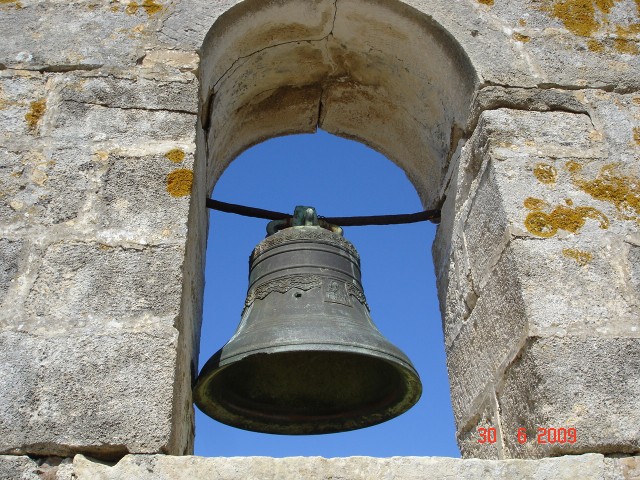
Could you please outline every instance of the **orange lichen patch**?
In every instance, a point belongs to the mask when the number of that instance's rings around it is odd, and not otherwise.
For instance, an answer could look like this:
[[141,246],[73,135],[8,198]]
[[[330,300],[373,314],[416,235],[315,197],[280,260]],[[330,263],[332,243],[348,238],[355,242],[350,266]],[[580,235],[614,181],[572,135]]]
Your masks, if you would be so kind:
[[521,18],[518,22],[520,26],[526,26],[527,23],[526,20]]
[[544,200],[532,197],[528,197],[528,198],[524,200],[524,204],[525,208],[532,210],[541,210],[548,206],[548,205]]
[[169,151],[165,154],[165,157],[171,161],[175,163],[180,163],[184,160],[185,156],[185,152],[181,150],[176,148]]
[[635,40],[631,40],[622,38],[618,38],[614,40],[614,46],[616,50],[620,53],[624,54],[637,55],[640,53],[640,49],[637,44]]
[[636,144],[640,145],[640,127],[634,127],[633,130],[633,138],[636,143]]
[[147,14],[147,15],[151,16],[156,14],[162,10],[163,9],[162,5],[158,3],[153,0],[144,0],[142,4],[142,6]]
[[598,53],[603,52],[605,49],[604,44],[601,42],[593,39],[589,39],[587,42],[587,47],[590,51]]
[[575,173],[579,171],[583,168],[583,166],[577,162],[570,160],[565,165],[566,169],[571,173]]
[[480,3],[485,5],[492,6],[494,5],[494,0],[476,0]]
[[600,25],[596,18],[596,11],[593,0],[564,0],[554,4],[551,11],[554,17],[560,20],[568,30],[576,35],[586,37],[590,36],[599,29]]
[[130,15],[135,15],[138,11],[141,6],[149,16],[155,15],[163,9],[161,4],[157,3],[153,0],[144,0],[141,5],[134,1],[130,2],[125,9],[125,12]]
[[617,1],[615,0],[595,0],[595,3],[598,8],[604,13],[609,14],[615,3]]
[[183,196],[190,195],[193,181],[193,172],[190,170],[184,169],[180,169],[167,174],[166,186],[167,192],[174,197],[181,197]]
[[553,237],[557,232],[557,228],[549,214],[539,211],[534,211],[536,212],[529,213],[525,220],[525,225],[528,231],[533,234],[540,237],[547,238]]
[[542,163],[538,163],[535,167],[533,172],[537,179],[542,183],[548,184],[555,183],[557,179],[558,174],[556,168],[551,165],[546,164]]
[[554,236],[560,228],[561,229],[573,233],[577,233],[585,224],[587,219],[594,219],[599,221],[601,229],[607,229],[609,225],[609,221],[606,215],[594,208],[590,207],[579,207],[571,208],[566,206],[558,205],[551,213],[547,213],[540,211],[536,211],[529,213],[525,220],[525,225],[528,231],[533,234],[540,237],[547,238]]
[[28,125],[31,130],[35,130],[36,127],[40,119],[44,114],[46,109],[46,99],[43,98],[39,100],[31,102],[29,111],[25,115],[25,119]]
[[566,205],[571,206],[573,206],[574,203],[572,199],[567,198],[566,200],[565,198],[565,201]]
[[571,249],[567,248],[562,250],[563,255],[569,258],[573,259],[581,266],[585,266],[593,260],[593,254],[589,252],[576,249]]
[[610,164],[602,167],[595,179],[588,181],[574,176],[573,180],[574,184],[595,199],[609,202],[615,205],[624,220],[640,220],[640,178],[628,175],[616,175],[615,171],[617,164]]
[[512,38],[520,42],[526,43],[530,41],[530,37],[519,33],[518,32],[514,32],[512,35]]

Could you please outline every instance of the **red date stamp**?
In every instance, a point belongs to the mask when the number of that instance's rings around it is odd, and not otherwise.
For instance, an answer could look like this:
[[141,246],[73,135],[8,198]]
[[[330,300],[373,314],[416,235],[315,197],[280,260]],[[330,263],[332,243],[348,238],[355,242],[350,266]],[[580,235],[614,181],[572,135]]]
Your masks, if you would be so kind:
[[[567,443],[572,444],[577,442],[577,429],[573,427],[568,428],[562,427],[556,428],[552,427],[544,428],[539,426],[535,437],[537,444],[563,444]],[[483,444],[492,444],[497,442],[497,433],[496,428],[492,427],[485,428],[480,426],[477,430],[479,435],[478,443]],[[523,426],[517,429],[517,439],[520,444],[526,443],[528,438],[527,431]]]

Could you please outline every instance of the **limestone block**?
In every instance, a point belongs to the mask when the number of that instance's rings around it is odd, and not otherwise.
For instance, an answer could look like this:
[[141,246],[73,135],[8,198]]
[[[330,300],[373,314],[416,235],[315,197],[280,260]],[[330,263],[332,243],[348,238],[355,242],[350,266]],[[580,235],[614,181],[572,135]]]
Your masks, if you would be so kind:
[[494,392],[490,392],[483,397],[484,402],[475,407],[475,413],[479,412],[471,422],[467,423],[465,427],[456,432],[456,439],[461,451],[462,457],[466,459],[499,459],[504,458],[503,433],[501,427],[497,401]]
[[462,324],[456,337],[446,339],[447,366],[450,372],[452,404],[457,427],[459,431],[465,430],[466,424],[477,415],[478,404],[496,388],[500,376],[495,374],[502,371],[520,349],[527,334],[527,315],[526,306],[519,277],[515,274],[519,258],[507,252],[492,270],[486,283],[477,290],[477,300],[469,317]]
[[466,460],[441,457],[397,457],[386,459],[366,457],[333,458],[307,457],[278,458],[258,457],[211,458],[193,457],[174,457],[158,455],[142,456],[128,455],[113,466],[95,462],[81,455],[74,457],[74,474],[78,480],[179,480],[183,479],[196,480],[204,479],[213,480],[284,480],[293,479],[326,480],[338,478],[348,478],[354,480],[371,480],[384,478],[389,480],[450,479],[469,479],[508,480],[516,478],[524,480],[561,480],[566,479],[603,480],[606,472],[603,456],[596,454],[578,455],[532,461],[514,460],[498,461],[470,459]]
[[18,240],[0,239],[0,305],[2,305],[9,289],[11,285],[18,273],[22,262],[21,260],[24,241]]
[[6,330],[0,333],[0,432],[0,453],[67,456],[79,451],[88,452],[100,458],[117,458],[129,452],[153,452],[182,453],[182,446],[175,445],[172,436],[174,423],[185,420],[172,418],[176,349],[179,333],[169,325],[162,326],[152,322],[126,327],[116,322],[57,333],[45,330],[40,334],[28,332],[21,326],[12,331]]
[[68,328],[83,328],[93,324],[106,322],[124,328],[159,322],[171,326],[180,308],[182,278],[181,269],[184,252],[182,248],[173,246],[146,247],[134,246],[128,247],[76,242],[53,243],[45,252],[35,281],[27,299],[25,307],[27,317],[18,319],[31,332],[63,331]]
[[161,110],[197,114],[197,83],[193,75],[186,74],[180,76],[170,75],[166,77],[142,78],[136,77],[126,78],[104,75],[85,74],[83,75],[68,75],[64,77],[64,85],[60,93],[60,101],[65,102],[72,102],[97,105],[111,108],[149,110]]
[[100,174],[97,165],[88,149],[79,147],[71,149],[63,148],[56,149],[44,148],[35,143],[32,148],[24,151],[0,148],[0,184],[3,189],[3,194],[0,198],[0,212],[4,213],[0,219],[0,225],[23,229],[33,224],[49,226],[76,220],[96,186],[96,181]]
[[[137,156],[127,156],[103,152],[106,168],[93,212],[100,230],[99,237],[110,243],[124,241],[140,243],[164,243],[185,238],[187,231],[187,220],[190,196],[189,184],[192,177],[193,154],[180,148],[166,149],[164,154]],[[178,182],[184,176],[183,183]]]
[[105,106],[81,103],[73,101],[63,101],[56,116],[47,132],[56,143],[92,143],[99,150],[109,150],[113,148],[124,148],[147,147],[149,143],[170,142],[188,143],[193,140],[195,120],[194,115],[161,110],[110,108]]
[[[90,69],[102,66],[120,66],[135,65],[136,59],[143,55],[145,43],[148,39],[157,18],[162,15],[162,10],[134,8],[121,4],[97,3],[85,0],[71,3],[49,2],[27,0],[3,2],[1,7],[0,26],[4,39],[0,59],[0,63],[16,68],[45,69],[52,71],[63,71],[73,69]],[[154,0],[153,5],[162,6]]]
[[12,142],[16,135],[34,135],[37,131],[40,120],[46,110],[46,90],[45,85],[48,75],[35,72],[20,72],[16,74],[10,74],[5,71],[0,71],[0,117],[0,141],[4,146]]
[[0,478],[7,480],[41,480],[40,476],[37,472],[38,465],[34,460],[26,456],[0,455]]
[[[531,347],[539,339],[591,338],[615,350],[617,342],[637,342],[640,334],[640,292],[636,281],[638,238],[637,186],[640,182],[640,170],[627,153],[614,164],[606,156],[623,150],[619,138],[610,142],[616,121],[621,125],[619,132],[627,149],[634,111],[629,98],[617,98],[616,108],[599,104],[599,94],[590,99],[576,94],[573,106],[582,105],[588,114],[523,112],[503,109],[483,112],[473,137],[463,148],[457,171],[452,174],[449,188],[457,193],[455,200],[447,193],[448,212],[450,216],[434,247],[441,288],[445,287],[444,326],[454,410],[462,452],[466,455],[499,455],[523,457],[590,451],[635,453],[640,430],[621,429],[619,438],[613,433],[621,422],[638,423],[632,413],[625,421],[625,414],[637,408],[635,388],[614,400],[621,411],[608,408],[595,420],[596,409],[575,411],[575,422],[594,432],[581,440],[585,443],[548,450],[518,446],[517,428],[527,427],[531,436],[535,427],[566,427],[559,417],[545,417],[538,412],[563,411],[563,398],[578,395],[590,396],[585,403],[601,404],[596,390],[581,390],[567,381],[560,396],[545,396],[523,385],[534,378],[548,387],[563,380],[563,373],[557,368],[538,368],[511,380],[509,397],[502,395],[506,369],[530,357],[530,364],[545,364],[545,350]],[[585,365],[593,362],[592,371],[611,369],[619,372],[624,362],[636,362],[638,353],[629,346],[629,360],[625,354],[583,358]],[[477,429],[486,425],[489,417],[496,422],[498,441],[491,449],[477,446]],[[621,374],[602,391],[618,382],[638,383],[630,368],[628,380]],[[568,360],[557,358],[558,365],[572,365]],[[597,424],[604,425],[608,433],[597,430]]]
[[633,457],[611,458],[605,458],[605,480],[636,480],[640,478],[640,456],[635,456]]
[[[498,393],[506,451],[509,456],[536,457],[593,451],[637,454],[640,449],[640,379],[637,374],[640,368],[640,338],[631,338],[584,336],[580,337],[566,336],[544,338],[532,337],[520,355],[504,374],[504,387]],[[538,428],[575,428],[578,434],[575,443],[549,443],[550,438],[544,435],[545,445],[537,441]],[[524,445],[517,442],[516,432],[518,427],[526,427],[528,440]]]

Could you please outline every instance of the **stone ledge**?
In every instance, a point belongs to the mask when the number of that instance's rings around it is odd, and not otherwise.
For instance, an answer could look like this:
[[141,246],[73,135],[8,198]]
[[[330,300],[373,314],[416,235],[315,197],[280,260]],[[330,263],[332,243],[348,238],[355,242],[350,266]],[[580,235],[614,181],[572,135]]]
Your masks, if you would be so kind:
[[25,456],[0,456],[0,476],[7,480],[32,478],[38,479],[42,473],[48,473],[47,478],[58,480],[182,480],[227,480],[308,479],[327,480],[336,478],[354,480],[374,480],[463,479],[511,480],[515,478],[523,480],[559,480],[568,479],[595,480],[640,480],[640,456],[619,458],[607,458],[600,454],[591,453],[577,456],[567,456],[534,460],[496,460],[464,459],[441,457],[397,457],[389,458],[355,457],[341,458],[303,457],[278,458],[262,457],[218,457],[210,458],[191,456],[143,455],[127,455],[114,465],[96,461],[77,454],[71,464],[68,459],[56,463],[55,467]]

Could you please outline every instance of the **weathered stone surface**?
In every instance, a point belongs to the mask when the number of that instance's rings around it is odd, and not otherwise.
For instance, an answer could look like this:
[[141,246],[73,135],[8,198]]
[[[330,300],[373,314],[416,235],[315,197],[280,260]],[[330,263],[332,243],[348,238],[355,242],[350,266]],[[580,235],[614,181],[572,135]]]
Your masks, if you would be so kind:
[[170,112],[197,113],[197,84],[194,77],[190,75],[165,80],[160,78],[116,78],[106,75],[70,75],[64,77],[64,86],[60,91],[60,101],[65,102],[72,102],[96,105],[112,108],[150,110],[162,110]]
[[514,255],[505,254],[493,269],[485,284],[477,289],[478,298],[469,317],[461,325],[457,336],[445,339],[448,370],[456,374],[451,376],[451,392],[456,422],[460,430],[464,430],[468,421],[477,415],[478,404],[494,391],[500,379],[499,374],[519,351],[527,334],[527,315],[522,287],[516,272],[518,259]]
[[2,305],[5,299],[7,293],[19,270],[21,262],[21,255],[24,242],[21,240],[12,241],[7,239],[0,239],[0,305]]
[[[173,196],[185,192],[172,190],[171,176],[178,172],[188,176],[193,166],[193,154],[178,148],[172,148],[161,154],[138,156],[128,156],[104,153],[106,166],[95,208],[101,238],[110,243],[121,241],[140,243],[164,243],[168,241],[178,241],[186,236],[189,195]],[[167,202],[171,202],[171,207],[167,208]]]
[[[599,337],[593,336],[576,337],[567,336],[543,338],[532,337],[519,356],[505,373],[503,389],[498,394],[507,456],[539,457],[596,450],[605,453],[624,453],[637,454],[640,450],[640,379],[637,374],[640,368],[640,338]],[[578,437],[575,443],[538,443],[538,428],[576,428]],[[516,433],[518,427],[526,427],[528,440],[525,444],[518,443]],[[523,398],[532,399],[524,403]]]
[[157,16],[148,16],[143,8],[133,10],[122,4],[97,4],[91,1],[83,0],[74,3],[42,2],[34,0],[3,2],[1,7],[0,26],[4,40],[0,55],[0,63],[18,68],[37,69],[48,69],[52,71],[62,71],[76,69],[92,69],[104,65],[135,65],[136,59],[143,55],[145,42],[153,30]]
[[37,474],[38,465],[34,460],[26,456],[0,455],[0,478],[7,480],[41,480],[41,477]]
[[26,319],[20,319],[21,323],[26,322],[31,332],[64,330],[70,327],[83,327],[88,323],[109,321],[114,325],[126,326],[132,322],[138,323],[140,317],[166,322],[171,325],[179,310],[180,298],[182,249],[175,247],[154,247],[148,248],[79,243],[59,243],[51,245],[43,255],[42,263],[26,303]]
[[[178,332],[171,326],[151,322],[128,327],[115,322],[106,324],[101,328],[79,328],[56,335],[45,331],[37,335],[25,326],[18,325],[16,330],[0,332],[0,432],[0,453],[66,456],[81,451],[103,458],[117,458],[131,451],[142,452],[175,451],[183,446],[173,445],[172,432],[173,422],[179,420],[172,418],[175,361]],[[75,323],[83,323],[77,317]]]
[[[493,456],[524,457],[588,451],[588,445],[601,452],[636,452],[640,433],[633,413],[637,408],[637,375],[631,374],[635,367],[611,367],[623,362],[634,365],[639,359],[635,346],[640,339],[640,299],[634,263],[638,241],[637,219],[638,169],[626,152],[615,165],[607,162],[607,153],[628,149],[609,141],[617,119],[622,137],[631,131],[627,96],[615,96],[618,107],[600,105],[597,94],[590,100],[576,93],[572,108],[592,115],[557,112],[542,113],[511,110],[484,111],[472,139],[464,147],[449,187],[457,196],[447,193],[447,208],[453,218],[447,219],[434,247],[441,291],[452,398],[463,455]],[[549,342],[578,342],[587,337],[601,345],[602,356],[592,355],[585,361],[603,384],[601,389],[579,389],[587,377],[569,382],[559,366],[572,367],[571,348],[557,354],[557,367],[531,369],[514,379],[503,373],[526,357],[531,365],[546,365],[547,349],[528,347],[541,336]],[[565,427],[577,424],[591,433],[579,443],[536,448],[517,444],[517,428],[526,427],[530,437],[537,427]],[[575,411],[571,420],[560,415],[567,398],[584,394],[586,404],[603,405],[598,392],[612,390],[623,381],[632,390],[608,400],[616,406],[595,414],[595,407]],[[495,445],[483,449],[477,444],[479,427],[486,427],[490,417],[499,436]],[[551,390],[554,382],[562,382],[557,396],[533,389],[526,379],[538,382]],[[570,141],[563,135],[570,130]],[[509,377],[514,386],[504,383]]]
[[640,479],[640,456],[634,456],[636,457],[612,458],[605,458],[605,480],[636,480]]
[[397,457],[386,459],[363,457],[337,458],[328,459],[317,457],[269,458],[265,457],[206,458],[196,457],[140,456],[128,455],[114,466],[109,466],[92,461],[78,454],[74,460],[74,473],[78,480],[123,480],[134,479],[138,480],[223,479],[227,480],[280,479],[316,479],[349,478],[355,480],[370,480],[383,478],[394,480],[443,479],[447,478],[470,479],[484,478],[493,480],[518,478],[523,480],[568,479],[600,480],[604,478],[605,468],[603,455],[590,454],[574,457],[564,457],[534,461],[512,460],[504,461],[466,460],[438,457]]
[[73,467],[72,458],[50,457],[43,457],[33,458],[26,456],[4,455],[0,455],[0,477],[4,480],[73,480]]

